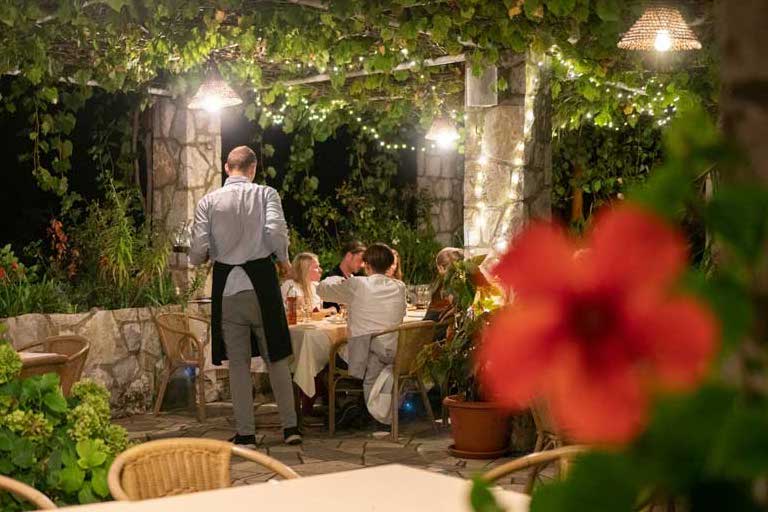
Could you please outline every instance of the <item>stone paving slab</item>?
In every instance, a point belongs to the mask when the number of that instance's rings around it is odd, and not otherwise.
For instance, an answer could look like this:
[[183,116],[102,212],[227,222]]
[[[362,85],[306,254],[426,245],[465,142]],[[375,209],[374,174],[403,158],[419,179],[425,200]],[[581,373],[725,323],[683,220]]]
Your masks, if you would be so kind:
[[[512,459],[508,457],[491,460],[472,460],[453,457],[447,449],[452,442],[449,431],[441,428],[436,434],[426,420],[402,421],[400,438],[395,443],[381,433],[381,426],[352,431],[340,431],[332,438],[322,425],[304,427],[304,445],[284,446],[276,407],[272,404],[257,404],[254,409],[257,428],[257,449],[290,466],[302,476],[316,475],[358,469],[366,467],[397,463],[467,479]],[[130,439],[136,442],[172,437],[197,437],[226,440],[234,433],[230,404],[208,404],[208,419],[203,423],[197,422],[192,411],[177,411],[162,413],[158,416],[148,415],[134,416],[115,420],[128,430]],[[244,485],[269,481],[275,474],[258,464],[233,456],[231,474],[234,485]],[[503,488],[522,490],[528,473],[524,471],[503,479],[499,483]],[[544,475],[552,477],[555,471],[548,467]]]

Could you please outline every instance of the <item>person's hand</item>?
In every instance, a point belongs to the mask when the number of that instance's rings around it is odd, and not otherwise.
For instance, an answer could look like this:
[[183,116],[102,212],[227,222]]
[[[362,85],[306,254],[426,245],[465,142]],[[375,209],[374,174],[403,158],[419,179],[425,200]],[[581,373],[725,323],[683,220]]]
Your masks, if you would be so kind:
[[292,268],[289,262],[278,261],[277,264],[278,270],[280,277],[284,279],[291,275],[290,274],[292,269]]

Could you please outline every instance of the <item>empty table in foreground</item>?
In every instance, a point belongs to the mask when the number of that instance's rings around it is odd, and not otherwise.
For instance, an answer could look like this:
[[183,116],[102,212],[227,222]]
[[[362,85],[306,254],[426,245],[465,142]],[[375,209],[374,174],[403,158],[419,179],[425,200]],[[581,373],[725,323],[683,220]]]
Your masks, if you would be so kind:
[[[137,502],[117,502],[67,508],[73,512],[208,512],[225,508],[227,512],[251,512],[256,510],[290,512],[470,512],[469,493],[471,482],[455,477],[399,465],[388,465],[284,481],[272,481],[265,483]],[[498,490],[494,495],[507,512],[528,512],[529,497],[520,493]]]

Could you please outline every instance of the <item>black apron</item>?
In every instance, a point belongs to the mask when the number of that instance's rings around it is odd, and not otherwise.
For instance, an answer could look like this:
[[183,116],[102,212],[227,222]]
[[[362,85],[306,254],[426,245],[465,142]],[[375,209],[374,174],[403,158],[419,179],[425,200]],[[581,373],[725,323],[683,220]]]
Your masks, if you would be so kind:
[[[212,361],[214,365],[220,366],[227,358],[222,329],[222,310],[223,294],[228,276],[232,269],[239,266],[244,269],[250,280],[258,298],[261,311],[269,358],[269,362],[275,362],[292,355],[292,348],[289,330],[276,270],[271,258],[263,258],[236,265],[229,265],[216,261],[213,265],[212,288],[211,336],[212,340]],[[259,355],[256,335],[251,331],[251,352],[253,358]]]

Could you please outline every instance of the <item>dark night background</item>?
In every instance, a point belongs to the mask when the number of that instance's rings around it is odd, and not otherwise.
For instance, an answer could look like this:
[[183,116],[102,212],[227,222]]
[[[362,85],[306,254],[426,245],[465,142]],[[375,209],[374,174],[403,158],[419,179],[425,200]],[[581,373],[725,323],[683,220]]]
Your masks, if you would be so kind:
[[[47,226],[51,218],[59,215],[61,202],[55,194],[41,191],[32,173],[32,162],[19,162],[19,155],[31,151],[32,143],[28,137],[29,127],[28,114],[20,110],[12,115],[5,113],[0,118],[0,133],[4,142],[0,148],[0,156],[4,169],[3,185],[0,189],[0,245],[11,243],[17,255],[22,256],[22,249],[31,242],[45,238]],[[132,99],[124,95],[112,95],[96,90],[93,96],[77,114],[77,122],[74,132],[70,135],[74,148],[71,160],[72,168],[67,174],[71,191],[79,193],[88,202],[102,197],[97,180],[99,170],[88,151],[98,130],[103,129],[105,119],[131,118]],[[314,175],[320,180],[319,191],[320,196],[331,195],[350,172],[348,152],[352,139],[342,126],[334,138],[315,145]],[[239,145],[252,145],[259,127],[245,118],[240,108],[222,112],[222,159],[226,159],[227,152]],[[278,178],[282,175],[290,153],[291,136],[286,136],[279,128],[271,127],[264,134],[264,142],[275,147],[275,155],[267,161],[278,171]],[[399,187],[416,182],[416,153],[407,150],[400,153],[399,174],[395,180]],[[289,222],[301,231],[302,208],[288,197],[283,197],[284,209]],[[12,78],[0,79],[0,93],[4,90]],[[144,172],[144,158],[139,158]],[[222,180],[225,178],[222,161]]]

